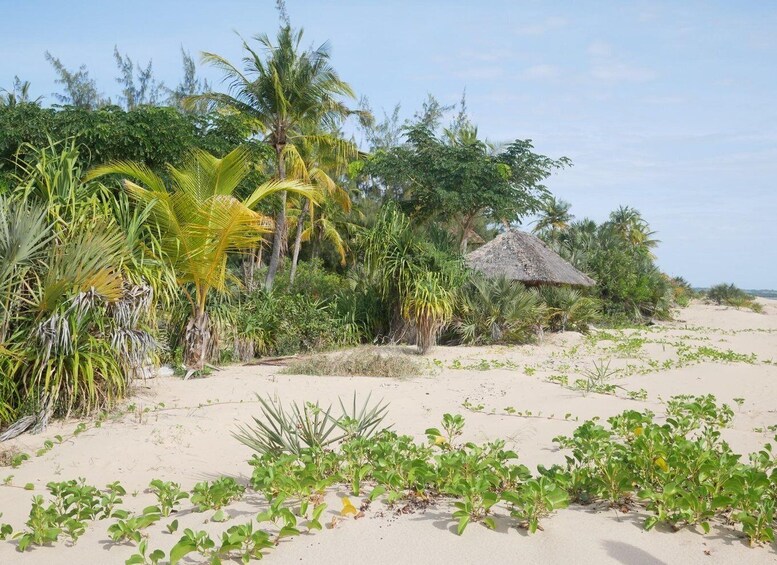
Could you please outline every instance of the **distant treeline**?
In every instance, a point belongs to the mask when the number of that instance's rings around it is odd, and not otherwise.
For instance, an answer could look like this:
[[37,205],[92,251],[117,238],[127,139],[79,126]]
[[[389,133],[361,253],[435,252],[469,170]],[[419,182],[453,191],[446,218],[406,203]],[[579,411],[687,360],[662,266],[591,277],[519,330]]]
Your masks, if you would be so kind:
[[[743,289],[744,292],[752,296],[765,298],[772,299],[777,299],[777,290],[771,289]],[[692,290],[699,293],[707,293],[709,290],[709,288],[703,287],[697,287]]]
[[765,298],[777,299],[777,290],[761,289],[746,289],[745,292],[754,296]]

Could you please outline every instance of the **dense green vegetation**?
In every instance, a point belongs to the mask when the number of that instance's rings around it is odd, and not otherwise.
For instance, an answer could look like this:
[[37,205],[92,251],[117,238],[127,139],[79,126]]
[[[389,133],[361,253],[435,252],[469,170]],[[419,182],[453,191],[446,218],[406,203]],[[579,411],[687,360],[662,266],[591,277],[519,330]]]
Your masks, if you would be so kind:
[[[352,344],[396,342],[415,344],[423,354],[436,344],[530,343],[546,331],[585,330],[590,324],[635,323],[668,316],[673,302],[685,300],[682,281],[670,281],[654,264],[652,231],[636,210],[622,206],[600,225],[588,220],[573,223],[568,205],[554,200],[544,182],[571,162],[538,154],[530,140],[516,139],[502,146],[479,137],[464,104],[446,108],[430,97],[414,118],[401,125],[395,114],[376,124],[366,104],[350,107],[354,92],[332,67],[328,47],[304,48],[302,33],[286,26],[272,39],[263,35],[243,43],[244,69],[213,53],[203,58],[224,72],[225,92],[197,80],[193,61],[184,53],[185,80],[174,90],[165,90],[144,67],[115,51],[123,93],[117,104],[103,98],[85,69],[69,72],[56,57],[49,56],[63,88],[59,106],[44,109],[20,80],[0,101],[0,429],[26,414],[35,414],[39,426],[52,414],[88,413],[111,405],[160,362],[173,363],[191,376],[213,363],[325,349]],[[485,280],[466,268],[461,254],[534,213],[539,216],[534,230],[557,252],[598,281],[594,289],[528,288],[511,280]],[[349,120],[365,140],[361,147],[342,132]]]

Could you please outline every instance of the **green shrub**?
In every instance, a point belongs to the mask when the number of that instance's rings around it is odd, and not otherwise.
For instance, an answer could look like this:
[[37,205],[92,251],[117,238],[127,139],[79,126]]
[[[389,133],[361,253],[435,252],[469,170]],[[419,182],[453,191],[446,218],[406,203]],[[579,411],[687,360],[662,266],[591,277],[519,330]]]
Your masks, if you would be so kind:
[[742,304],[747,301],[750,301],[754,298],[733,284],[721,283],[710,288],[706,293],[709,300],[713,301],[719,305],[725,304],[734,306],[738,304]]
[[689,282],[682,277],[670,277],[668,280],[672,290],[674,301],[678,306],[685,307],[689,305],[691,299],[698,298],[698,293],[694,291]]
[[244,359],[256,356],[279,355],[287,355],[303,352],[323,350],[358,342],[358,333],[350,322],[338,312],[337,305],[334,300],[315,299],[308,295],[292,291],[273,291],[269,293],[259,290],[241,299],[236,313],[235,334],[235,345],[238,358]]
[[600,318],[600,304],[597,299],[584,295],[581,291],[567,287],[553,287],[547,286],[540,288],[538,292],[547,309],[548,315],[548,326],[553,331],[561,331],[572,330],[584,332],[589,326]]
[[749,294],[732,284],[721,283],[710,288],[706,293],[708,299],[719,305],[725,305],[737,308],[747,308],[757,313],[763,313],[763,306],[759,303],[755,301],[755,297]]
[[548,312],[539,295],[517,282],[508,280],[504,277],[493,279],[476,276],[459,293],[456,317],[454,324],[455,331],[462,342],[469,344],[496,343],[524,343],[532,340],[545,324]]
[[546,242],[573,265],[591,276],[597,282],[593,291],[600,300],[602,312],[609,317],[627,317],[633,321],[642,321],[646,318],[668,319],[674,300],[671,286],[667,278],[657,267],[651,250],[656,242],[650,238],[652,233],[646,223],[637,212],[630,209],[622,209],[611,214],[610,220],[599,225],[590,220],[573,222],[565,230]]

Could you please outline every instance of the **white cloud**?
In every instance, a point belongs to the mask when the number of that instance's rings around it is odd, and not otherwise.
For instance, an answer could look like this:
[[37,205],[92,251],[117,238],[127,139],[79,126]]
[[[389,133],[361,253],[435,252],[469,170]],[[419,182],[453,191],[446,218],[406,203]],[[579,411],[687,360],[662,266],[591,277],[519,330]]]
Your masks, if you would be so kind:
[[600,40],[596,40],[590,44],[587,49],[588,54],[594,57],[607,57],[611,56],[613,51],[612,47],[609,43]]
[[587,52],[592,60],[591,75],[595,79],[607,82],[647,82],[656,78],[657,74],[654,70],[625,62],[618,55],[612,45],[601,40],[597,40],[588,45]]
[[543,21],[519,27],[516,29],[516,33],[520,35],[529,35],[533,36],[542,35],[550,31],[556,30],[566,26],[567,22],[565,18],[554,16],[547,18]]
[[504,75],[504,71],[501,67],[491,66],[483,66],[479,67],[468,67],[459,69],[453,73],[454,76],[461,79],[470,80],[485,80],[498,78]]
[[620,62],[613,61],[594,65],[590,74],[597,79],[610,82],[647,82],[657,78],[657,73],[651,69],[635,66]]
[[538,64],[528,68],[523,72],[524,77],[531,79],[550,79],[558,77],[560,74],[560,69],[554,65],[544,64]]

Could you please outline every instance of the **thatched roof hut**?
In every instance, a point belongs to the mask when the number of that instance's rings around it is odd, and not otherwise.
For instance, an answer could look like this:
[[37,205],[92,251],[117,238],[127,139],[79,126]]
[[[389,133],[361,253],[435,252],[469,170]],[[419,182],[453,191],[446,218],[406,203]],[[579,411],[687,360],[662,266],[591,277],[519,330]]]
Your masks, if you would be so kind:
[[554,285],[591,286],[595,285],[595,281],[574,267],[549,248],[546,244],[534,235],[516,230],[508,230],[476,250],[466,255],[465,260],[469,266],[489,277],[505,276],[509,279],[520,281],[527,285]]

